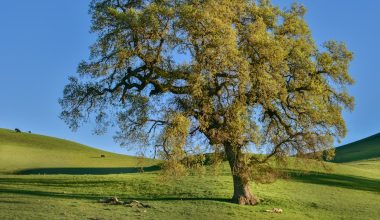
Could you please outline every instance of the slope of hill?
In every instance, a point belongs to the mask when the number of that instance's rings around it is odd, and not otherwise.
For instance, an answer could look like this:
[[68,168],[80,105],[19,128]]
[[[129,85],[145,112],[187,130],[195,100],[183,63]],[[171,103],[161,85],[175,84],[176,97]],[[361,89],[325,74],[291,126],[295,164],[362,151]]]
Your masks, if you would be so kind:
[[[24,133],[16,133],[15,131],[4,129],[0,129],[0,173],[18,173],[65,174],[106,174],[130,172],[135,172],[137,167],[142,165],[147,166],[153,165],[155,162],[149,159],[145,159],[142,161],[136,157],[117,154],[104,151],[66,140],[34,134]],[[105,156],[103,159],[101,155]]]
[[[207,174],[201,177],[190,175],[176,181],[159,178],[158,173],[131,173],[120,175],[0,175],[0,219],[131,219],[281,219],[285,220],[332,219],[379,219],[380,213],[380,170],[376,167],[374,161],[372,168],[368,167],[364,170],[353,165],[364,161],[359,161],[348,164],[330,164],[334,169],[330,172],[315,172],[293,176],[289,179],[279,180],[272,184],[251,184],[251,191],[263,201],[257,206],[239,206],[228,202],[232,192],[232,179],[230,173],[222,173],[217,176]],[[115,195],[123,201],[138,200],[152,208],[142,208],[103,204],[96,201]],[[265,212],[275,207],[284,210],[282,214]]]
[[[351,158],[350,163],[327,163],[329,170],[314,170],[310,174],[294,173],[289,179],[279,180],[271,185],[251,184],[251,190],[263,201],[257,206],[237,206],[228,202],[232,192],[232,180],[227,163],[223,163],[218,176],[212,175],[210,170],[201,177],[190,175],[176,181],[159,177],[158,173],[136,173],[139,160],[135,157],[110,153],[65,140],[38,135],[23,133],[0,129],[0,219],[303,219],[377,219],[380,214],[378,207],[380,203],[380,159],[362,160],[374,156],[377,151],[362,142],[357,142],[356,148],[362,147],[368,154],[356,156],[351,152],[362,152],[354,147],[338,151],[338,158]],[[125,201],[138,200],[152,207],[146,209],[102,204],[95,201],[110,196],[116,196]],[[114,175],[9,175],[9,173],[36,174],[40,173],[61,174],[116,174]],[[282,214],[265,212],[275,207],[285,210]],[[153,165],[155,161],[145,159],[145,165]],[[370,137],[370,143],[379,139]],[[106,158],[100,158],[103,153]]]
[[380,157],[380,133],[377,134],[355,142],[336,148],[336,156],[334,160],[334,162],[338,162],[339,163],[356,161],[363,160]]

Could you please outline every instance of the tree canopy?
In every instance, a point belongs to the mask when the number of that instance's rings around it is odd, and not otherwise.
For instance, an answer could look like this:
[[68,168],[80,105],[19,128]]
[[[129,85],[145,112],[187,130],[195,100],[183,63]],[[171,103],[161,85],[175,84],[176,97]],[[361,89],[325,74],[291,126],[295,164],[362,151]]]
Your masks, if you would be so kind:
[[[341,111],[353,108],[353,99],[347,92],[347,86],[354,82],[349,73],[349,64],[353,56],[343,43],[328,40],[321,48],[316,45],[304,17],[306,10],[302,5],[293,4],[286,10],[280,9],[267,0],[93,0],[90,6],[92,18],[92,32],[97,33],[98,39],[92,46],[89,60],[80,63],[78,69],[79,76],[71,77],[60,103],[63,109],[60,117],[73,129],[90,119],[95,119],[98,133],[105,132],[108,126],[117,126],[116,140],[122,145],[153,147],[178,171],[182,169],[181,161],[190,150],[202,144],[202,149],[224,153],[229,162],[234,182],[233,202],[241,204],[256,204],[257,200],[250,192],[248,182],[253,179],[261,181],[253,175],[267,169],[270,158],[283,159],[290,156],[323,158],[323,152],[328,152],[327,157],[333,156],[332,143],[346,135],[346,126]],[[252,150],[261,154],[251,154]]]

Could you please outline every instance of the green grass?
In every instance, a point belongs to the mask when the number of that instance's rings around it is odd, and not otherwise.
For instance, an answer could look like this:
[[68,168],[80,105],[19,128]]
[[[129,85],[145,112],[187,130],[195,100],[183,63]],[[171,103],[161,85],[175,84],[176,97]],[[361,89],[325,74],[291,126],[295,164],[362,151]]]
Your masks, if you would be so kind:
[[[355,173],[345,174],[346,165],[336,165],[333,173],[313,173],[309,175],[299,175],[287,180],[281,180],[269,185],[252,185],[252,191],[264,201],[257,206],[251,207],[240,206],[228,203],[228,199],[231,195],[232,189],[231,177],[227,174],[204,177],[189,176],[177,182],[162,182],[156,173],[137,173],[114,175],[0,175],[0,211],[0,219],[21,219],[29,217],[33,219],[87,219],[91,218],[106,219],[127,219],[131,218],[144,219],[376,219],[380,214],[378,207],[380,203],[380,179],[375,179]],[[153,208],[143,209],[131,208],[101,204],[96,200],[109,196],[117,196],[124,200],[136,199],[153,206]],[[284,209],[284,214],[265,213],[265,210],[277,207]],[[360,172],[360,168],[355,171]]]
[[[152,172],[138,173],[133,172],[121,174],[97,175],[83,175],[82,171],[77,172],[82,175],[38,175],[34,174],[24,175],[4,174],[0,175],[0,219],[303,219],[377,219],[380,214],[380,159],[372,159],[345,163],[329,163],[330,171],[317,172],[317,168],[309,174],[291,173],[291,178],[278,181],[271,185],[252,184],[252,190],[262,201],[258,206],[240,206],[227,202],[232,193],[232,180],[225,163],[220,176],[207,175],[202,177],[196,176],[187,176],[177,181],[163,181],[157,171]],[[51,142],[60,141],[65,144],[72,143],[72,149],[84,153],[92,168],[103,169],[115,169],[119,167],[133,167],[137,158],[119,155],[121,160],[115,160],[116,165],[109,162],[108,166],[96,165],[100,158],[91,158],[93,150],[96,156],[101,152],[93,148],[76,149],[84,146],[61,140],[21,133],[27,138],[34,138],[34,147],[40,138]],[[99,199],[111,196],[117,196],[124,200],[137,199],[153,207],[145,209],[131,208],[97,203]],[[53,173],[59,173],[65,170],[63,165],[52,166],[57,163],[44,158],[43,170],[53,169]],[[35,170],[41,167],[35,159],[31,166],[26,163],[16,169],[7,168],[8,171]],[[87,164],[78,160],[66,169],[86,169]],[[24,149],[28,147],[28,141],[21,142],[17,134],[4,130],[0,130],[1,134],[11,135],[23,144]],[[265,210],[276,207],[284,209],[282,214],[267,213]],[[7,148],[18,149],[19,145],[8,138]],[[1,143],[0,148],[3,155],[5,141],[0,134]],[[52,151],[63,148],[58,143]],[[5,162],[0,159],[0,168],[4,168]],[[67,155],[71,154],[68,149]]]
[[[155,161],[147,159],[141,161],[136,157],[127,156],[108,152],[93,148],[73,142],[61,139],[39,135],[26,133],[17,133],[13,131],[5,129],[0,129],[0,173],[4,173],[45,174],[52,174],[56,173],[61,174],[111,174],[136,172],[136,167],[141,165],[146,166],[151,166],[155,164]],[[101,158],[101,155],[105,155],[105,158]]]
[[346,145],[336,148],[336,156],[334,160],[334,162],[338,162],[339,163],[344,162],[348,162],[368,159],[380,157],[380,133],[366,138]]

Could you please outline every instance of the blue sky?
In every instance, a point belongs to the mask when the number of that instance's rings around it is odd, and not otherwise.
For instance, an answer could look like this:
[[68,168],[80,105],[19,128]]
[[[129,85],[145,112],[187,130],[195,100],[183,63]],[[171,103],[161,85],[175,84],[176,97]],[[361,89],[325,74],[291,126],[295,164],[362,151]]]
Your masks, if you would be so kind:
[[[77,65],[82,60],[87,58],[89,52],[88,47],[95,40],[95,36],[89,33],[90,17],[87,12],[89,0],[39,0],[35,1],[25,0],[17,1],[3,1],[0,10],[0,127],[13,129],[18,128],[36,133],[64,138],[107,150],[122,153],[131,153],[114,143],[111,134],[100,136],[92,135],[92,124],[82,126],[77,132],[73,132],[58,118],[60,107],[57,101],[60,96],[69,75],[75,74]],[[347,143],[380,132],[380,77],[378,65],[380,64],[380,12],[380,1],[368,0],[359,1],[355,0],[298,0],[309,9],[306,17],[316,41],[320,46],[326,40],[333,39],[346,42],[350,50],[354,51],[355,57],[350,70],[357,83],[350,88],[350,92],[356,99],[356,106],[353,112],[344,114],[349,131],[342,143]],[[274,0],[274,4],[279,4],[283,7],[295,1],[287,0]]]

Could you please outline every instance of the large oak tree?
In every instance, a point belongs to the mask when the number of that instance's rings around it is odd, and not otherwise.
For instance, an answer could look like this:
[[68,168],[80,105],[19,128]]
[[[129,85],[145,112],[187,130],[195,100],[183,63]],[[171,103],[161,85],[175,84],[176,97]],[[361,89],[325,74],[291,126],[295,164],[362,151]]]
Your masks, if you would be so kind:
[[[328,41],[321,47],[317,46],[304,19],[305,7],[294,4],[284,11],[265,0],[93,0],[90,6],[92,18],[92,31],[98,35],[97,41],[92,45],[90,59],[79,64],[77,77],[71,77],[60,103],[63,109],[61,116],[73,130],[92,117],[97,122],[96,131],[103,132],[110,124],[118,127],[115,137],[122,145],[149,146],[156,148],[167,162],[166,166],[178,171],[182,168],[181,162],[187,152],[202,139],[207,140],[208,149],[223,153],[229,162],[233,179],[234,191],[232,201],[241,204],[257,204],[257,200],[250,192],[249,181],[270,171],[271,158],[284,159],[289,155],[321,158],[326,150],[331,150],[333,141],[345,136],[346,129],[342,114],[344,108],[353,109],[353,98],[348,95],[346,86],[354,83],[347,70],[352,56],[343,43]],[[266,154],[249,154],[252,149]]]

